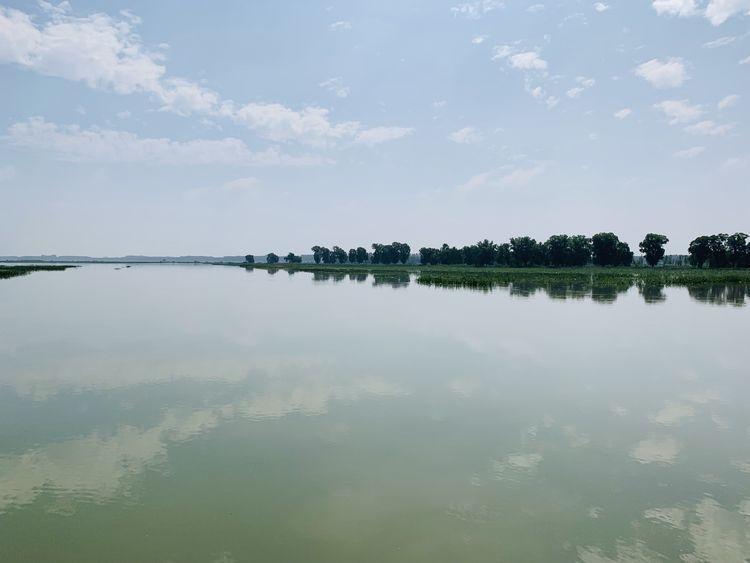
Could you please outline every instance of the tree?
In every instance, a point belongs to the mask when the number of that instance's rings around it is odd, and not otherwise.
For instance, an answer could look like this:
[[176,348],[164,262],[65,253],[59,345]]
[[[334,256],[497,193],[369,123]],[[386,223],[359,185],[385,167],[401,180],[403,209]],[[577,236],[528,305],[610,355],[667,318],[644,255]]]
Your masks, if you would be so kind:
[[708,237],[709,258],[709,267],[720,268],[728,266],[728,260],[726,244],[728,237],[728,235],[721,233],[722,234],[712,235]]
[[341,265],[347,262],[347,252],[338,246],[334,246],[332,251],[333,261],[338,261]]
[[419,249],[420,260],[421,265],[435,265],[439,263],[439,250],[435,248],[424,247]]
[[302,261],[302,257],[298,256],[291,252],[289,252],[285,258],[284,256],[284,261],[288,263],[301,263]]
[[348,252],[348,261],[353,264],[357,262],[357,254],[356,250],[352,248]]
[[664,257],[665,252],[664,245],[670,240],[664,235],[652,233],[648,233],[639,245],[640,252],[644,254],[647,263],[652,267],[656,266],[660,260]]
[[601,266],[609,266],[620,265],[627,257],[627,253],[629,249],[628,245],[620,242],[618,237],[613,233],[607,232],[605,233],[597,233],[591,238],[592,242],[593,264]]
[[279,262],[279,256],[272,252],[268,254],[266,258],[266,262],[270,264],[275,264]]
[[311,248],[313,255],[314,263],[319,264],[321,260],[321,247],[316,245]]
[[746,242],[748,235],[744,233],[735,233],[727,238],[726,242],[727,256],[729,265],[735,268],[745,267],[750,266],[750,253],[748,252],[749,248]]
[[569,266],[585,266],[591,261],[592,251],[592,243],[591,239],[583,235],[574,235],[569,238]]
[[689,255],[689,259],[692,265],[701,269],[710,256],[711,250],[709,243],[710,241],[708,236],[699,236],[690,243],[688,251]]
[[544,244],[545,255],[547,264],[554,266],[565,266],[569,265],[570,259],[569,236],[562,234],[550,236],[549,238]]
[[633,262],[634,254],[630,249],[629,245],[624,242],[618,242],[616,248],[616,259],[614,265],[619,266],[631,266]]
[[252,264],[255,262],[254,255],[253,255],[250,254],[245,256],[245,262],[251,264]]
[[529,266],[541,264],[543,254],[542,250],[536,240],[527,236],[511,238],[510,243],[511,251],[515,264],[519,266]]
[[357,263],[366,263],[368,260],[368,255],[367,250],[363,247],[359,246],[356,250],[356,255]]
[[409,259],[411,254],[411,250],[410,246],[406,243],[393,242],[391,245],[394,251],[394,256],[398,262],[405,264]]
[[509,243],[505,243],[497,245],[496,249],[495,260],[496,264],[505,266],[510,265],[512,258],[511,248]]

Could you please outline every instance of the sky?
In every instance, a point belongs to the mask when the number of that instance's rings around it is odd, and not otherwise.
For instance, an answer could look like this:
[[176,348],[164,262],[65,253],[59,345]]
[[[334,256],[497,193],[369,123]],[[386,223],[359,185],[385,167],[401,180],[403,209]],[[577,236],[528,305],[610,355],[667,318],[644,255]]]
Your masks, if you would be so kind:
[[750,230],[750,145],[747,134],[750,75],[750,0],[504,0],[403,0],[316,2],[310,0],[140,1],[72,1],[59,3],[25,1],[0,3],[0,255],[67,254],[235,255],[308,251],[313,244],[348,247],[398,240],[413,246],[465,245],[487,238],[503,243],[513,236],[615,232],[635,249],[645,233],[667,234],[667,253],[684,253],[695,235]]

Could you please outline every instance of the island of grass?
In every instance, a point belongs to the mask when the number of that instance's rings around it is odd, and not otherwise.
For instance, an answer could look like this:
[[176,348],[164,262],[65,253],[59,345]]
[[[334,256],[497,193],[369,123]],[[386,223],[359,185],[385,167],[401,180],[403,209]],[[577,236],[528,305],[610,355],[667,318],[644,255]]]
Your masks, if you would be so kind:
[[670,286],[694,286],[733,283],[750,284],[750,269],[709,269],[689,267],[608,267],[594,266],[572,267],[505,267],[497,266],[479,267],[463,265],[377,264],[325,264],[303,263],[255,263],[240,265],[249,269],[283,270],[291,272],[301,272],[339,274],[367,274],[382,275],[415,274],[417,283],[442,287],[474,287],[479,288],[505,285],[509,283],[534,283],[541,284],[558,282],[573,283],[578,282],[607,285],[625,285],[640,284]]
[[6,279],[14,277],[26,275],[36,271],[61,271],[77,266],[67,265],[0,265],[0,279]]

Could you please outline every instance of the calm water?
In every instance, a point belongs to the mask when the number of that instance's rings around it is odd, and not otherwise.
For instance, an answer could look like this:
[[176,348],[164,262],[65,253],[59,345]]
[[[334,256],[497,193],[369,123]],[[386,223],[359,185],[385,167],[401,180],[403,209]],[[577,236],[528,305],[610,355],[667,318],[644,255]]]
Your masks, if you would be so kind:
[[681,288],[632,289],[607,294],[590,288],[500,288],[488,293],[423,287],[408,279],[338,278],[204,266],[135,266],[128,269],[101,265],[0,281],[0,561],[482,562],[745,561],[750,555],[750,312],[732,287],[689,292]]

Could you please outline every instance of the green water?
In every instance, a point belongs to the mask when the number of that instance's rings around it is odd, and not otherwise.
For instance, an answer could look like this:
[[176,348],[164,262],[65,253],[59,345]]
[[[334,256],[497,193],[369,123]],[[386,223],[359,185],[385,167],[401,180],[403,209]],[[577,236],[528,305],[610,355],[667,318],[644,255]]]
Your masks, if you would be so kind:
[[750,555],[750,308],[733,288],[602,291],[560,287],[556,293],[522,286],[486,292],[420,286],[407,278],[330,277],[205,266],[96,266],[42,273],[0,282],[0,561],[108,562],[113,561],[406,562],[745,561]]

